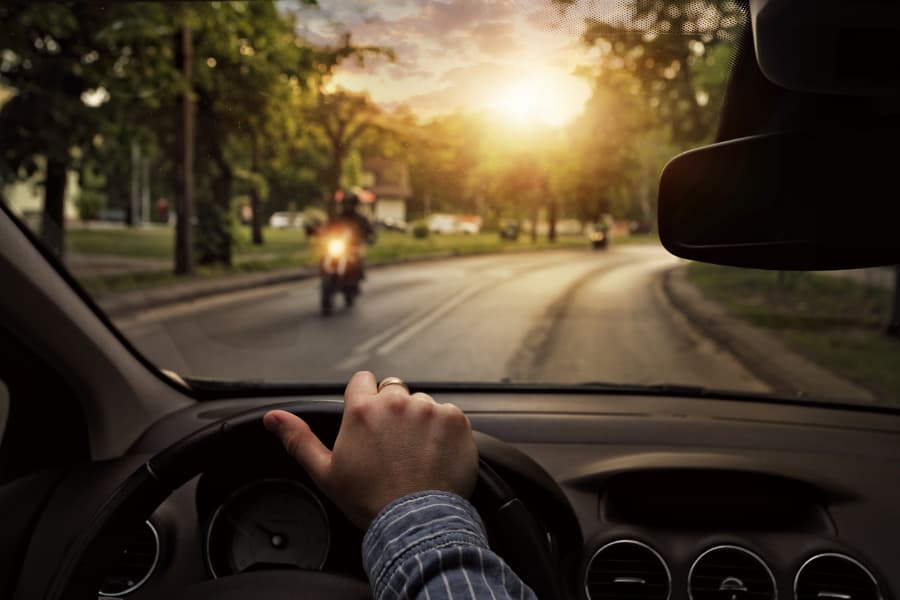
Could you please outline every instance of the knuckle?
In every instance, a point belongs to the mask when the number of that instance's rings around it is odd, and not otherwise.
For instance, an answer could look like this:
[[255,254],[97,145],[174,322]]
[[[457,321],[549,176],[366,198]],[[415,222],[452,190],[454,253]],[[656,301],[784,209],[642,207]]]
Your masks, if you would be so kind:
[[366,418],[370,411],[370,405],[365,402],[357,402],[345,408],[345,412],[349,417],[357,419],[362,419]]
[[459,407],[453,404],[444,404],[447,421],[455,425],[462,426],[468,426],[469,422],[468,418]]
[[432,418],[438,414],[438,409],[437,405],[431,402],[418,402],[418,409],[420,413],[427,418]]
[[424,401],[429,403],[433,403],[434,399],[429,395],[422,392],[417,392],[410,397],[418,401]]
[[387,408],[394,413],[399,413],[404,411],[409,400],[403,395],[391,392],[384,401]]

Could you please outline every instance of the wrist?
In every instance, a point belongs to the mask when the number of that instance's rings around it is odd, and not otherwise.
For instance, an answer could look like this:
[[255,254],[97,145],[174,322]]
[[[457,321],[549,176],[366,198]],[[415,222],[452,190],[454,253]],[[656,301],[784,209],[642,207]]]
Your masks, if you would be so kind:
[[374,519],[365,535],[362,546],[364,567],[375,590],[386,576],[407,559],[432,549],[450,546],[475,546],[488,549],[487,539],[483,524],[477,511],[467,500],[452,492],[430,490],[413,493],[394,500],[382,509]]

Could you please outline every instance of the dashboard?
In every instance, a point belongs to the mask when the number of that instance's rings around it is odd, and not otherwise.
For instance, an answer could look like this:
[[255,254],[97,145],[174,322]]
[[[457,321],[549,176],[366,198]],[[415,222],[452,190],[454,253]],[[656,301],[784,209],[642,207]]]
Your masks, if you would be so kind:
[[[821,406],[647,396],[496,394],[442,394],[438,398],[458,404],[469,415],[475,429],[499,441],[484,454],[543,527],[566,597],[595,600],[632,598],[642,600],[892,600],[900,587],[900,417],[886,413]],[[278,568],[322,569],[364,579],[359,550],[362,536],[276,444],[241,449],[236,458],[195,478],[165,499],[147,523],[138,524],[121,562],[111,566],[103,594],[137,599],[166,596],[190,584],[233,573]],[[73,505],[73,499],[59,494],[80,494],[74,505],[95,506],[136,464],[202,426],[248,409],[297,400],[290,398],[254,398],[200,403],[172,414],[152,426],[123,459],[90,466],[90,473],[61,486],[45,512],[32,545],[38,542],[48,521],[58,526],[55,539],[67,535],[63,520],[46,514]]]

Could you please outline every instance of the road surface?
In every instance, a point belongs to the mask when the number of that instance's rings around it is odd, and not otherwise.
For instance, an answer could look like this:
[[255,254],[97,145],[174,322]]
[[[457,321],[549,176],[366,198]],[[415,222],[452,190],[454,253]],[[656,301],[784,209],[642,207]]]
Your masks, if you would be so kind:
[[371,270],[357,305],[326,318],[320,316],[317,279],[253,290],[151,311],[117,322],[125,333],[155,364],[189,376],[278,381],[342,381],[358,369],[372,369],[379,377],[394,375],[417,381],[615,382],[645,384],[674,383],[756,391],[769,389],[728,354],[703,337],[667,301],[661,287],[661,274],[678,262],[656,245],[616,246],[605,252],[563,251],[476,257],[414,263]]

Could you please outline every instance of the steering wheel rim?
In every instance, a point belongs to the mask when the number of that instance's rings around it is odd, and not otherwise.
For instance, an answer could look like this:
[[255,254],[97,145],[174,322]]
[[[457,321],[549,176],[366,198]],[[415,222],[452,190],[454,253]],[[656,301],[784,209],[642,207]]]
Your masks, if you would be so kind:
[[[219,461],[225,460],[239,448],[247,448],[246,443],[278,443],[262,426],[262,416],[273,407],[254,409],[224,418],[187,436],[154,456],[127,478],[100,507],[80,537],[71,544],[47,588],[45,600],[95,599],[110,558],[123,546],[122,533],[129,523],[146,519],[175,490]],[[479,459],[479,475],[472,501],[490,530],[498,532],[491,544],[503,547],[496,550],[530,587],[542,598],[552,599],[560,597],[554,570],[544,534],[533,517],[502,478],[483,459]],[[343,403],[331,401],[303,401],[276,407],[302,417],[327,446],[332,447],[343,413]],[[304,585],[302,589],[316,590],[329,578],[334,582],[327,595],[308,595],[307,598],[354,598],[365,597],[356,583],[369,587],[355,578],[324,571],[291,571],[269,579],[282,588],[288,579]],[[235,584],[235,580],[250,574],[239,574],[186,587],[191,598],[224,598],[232,589],[246,594],[245,586]],[[476,432],[476,443],[482,445],[488,441],[496,445],[498,440]],[[279,589],[260,590],[256,591],[274,599]],[[262,580],[258,572],[253,574],[257,587]]]

